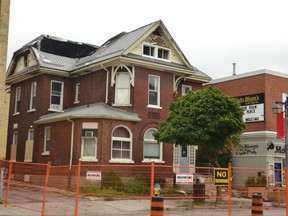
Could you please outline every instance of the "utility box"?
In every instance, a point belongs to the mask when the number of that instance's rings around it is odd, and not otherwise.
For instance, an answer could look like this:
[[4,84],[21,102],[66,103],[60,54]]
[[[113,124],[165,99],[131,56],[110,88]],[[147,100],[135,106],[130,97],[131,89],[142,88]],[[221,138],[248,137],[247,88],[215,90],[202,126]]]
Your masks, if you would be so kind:
[[193,198],[194,202],[204,202],[205,200],[205,184],[200,182],[200,181],[197,177],[196,181],[197,182],[193,184]]

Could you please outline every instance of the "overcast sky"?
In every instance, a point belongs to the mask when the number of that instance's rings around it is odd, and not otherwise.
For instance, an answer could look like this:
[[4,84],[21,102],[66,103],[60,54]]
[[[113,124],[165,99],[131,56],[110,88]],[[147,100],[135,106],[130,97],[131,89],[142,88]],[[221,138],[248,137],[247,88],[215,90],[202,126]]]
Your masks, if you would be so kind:
[[38,0],[11,0],[8,54],[8,64],[10,61],[13,53],[24,45],[42,34],[46,34],[66,39],[100,45],[113,36],[123,31],[128,32],[150,23],[161,19],[176,42],[191,64],[214,79],[233,75],[233,63],[236,63],[236,74],[262,69],[268,69],[288,74],[288,0],[282,0],[160,0]]

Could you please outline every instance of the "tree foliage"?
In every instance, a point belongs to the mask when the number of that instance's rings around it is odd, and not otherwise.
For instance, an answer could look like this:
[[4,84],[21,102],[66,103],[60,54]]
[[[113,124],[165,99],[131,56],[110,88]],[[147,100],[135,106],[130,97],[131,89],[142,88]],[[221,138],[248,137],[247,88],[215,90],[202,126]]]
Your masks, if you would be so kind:
[[234,146],[239,144],[239,138],[245,127],[243,120],[243,111],[236,99],[224,94],[219,90],[213,87],[209,87],[202,90],[192,91],[180,98],[177,101],[170,103],[168,118],[160,123],[160,129],[154,134],[156,139],[160,142],[164,142],[183,146],[190,145],[198,145],[202,147],[207,155],[209,162],[215,166],[219,166],[218,159],[219,155],[230,153]]

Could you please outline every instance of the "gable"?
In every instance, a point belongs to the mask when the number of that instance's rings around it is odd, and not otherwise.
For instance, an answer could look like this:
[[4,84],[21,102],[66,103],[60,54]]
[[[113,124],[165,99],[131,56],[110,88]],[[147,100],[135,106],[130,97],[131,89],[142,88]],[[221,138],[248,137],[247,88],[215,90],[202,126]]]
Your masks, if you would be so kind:
[[162,48],[168,51],[169,53],[169,61],[173,63],[180,64],[186,64],[183,60],[183,59],[177,50],[176,50],[171,41],[167,36],[161,29],[159,26],[155,31],[152,32],[152,33],[139,43],[137,45],[130,53],[133,54],[143,56],[143,47],[146,45],[156,48]]
[[14,74],[22,71],[30,67],[37,65],[37,62],[33,54],[29,51],[23,53],[16,58],[15,57],[14,64],[14,68],[11,74]]

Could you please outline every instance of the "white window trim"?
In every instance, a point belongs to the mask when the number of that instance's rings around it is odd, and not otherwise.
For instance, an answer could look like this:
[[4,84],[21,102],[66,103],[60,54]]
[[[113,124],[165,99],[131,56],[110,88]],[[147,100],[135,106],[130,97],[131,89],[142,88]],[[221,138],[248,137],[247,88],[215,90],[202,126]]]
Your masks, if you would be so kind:
[[[91,162],[98,162],[97,155],[97,147],[98,141],[97,137],[82,137],[81,140],[81,158],[79,159],[80,161]],[[94,139],[95,141],[95,156],[83,156],[84,150],[84,140],[87,139]]]
[[80,92],[80,83],[76,83],[75,88],[75,89],[74,104],[76,104],[80,102],[79,98]]
[[35,97],[36,99],[37,92],[36,94],[37,88],[37,83],[36,81],[31,83],[30,96],[29,110],[26,112],[32,112],[37,110],[34,108],[32,108],[33,102],[33,98]]
[[188,93],[184,93],[183,91],[183,88],[189,88],[189,92],[190,91],[192,90],[192,86],[188,85],[182,85],[181,88],[181,95],[183,96],[187,94]]
[[116,81],[115,90],[115,95],[114,99],[115,103],[114,102],[113,106],[132,106],[131,101],[131,84],[129,84],[129,102],[127,104],[123,103],[125,104],[122,104],[115,100],[118,100],[116,99],[118,94],[118,86],[119,82],[118,79],[119,73],[123,73],[128,74],[129,83],[131,82],[131,80],[129,72],[120,72],[118,70],[115,76]]
[[153,162],[158,163],[165,163],[165,161],[163,161],[163,142],[161,142],[159,143],[160,147],[159,152],[160,150],[160,158],[158,159],[153,158],[153,159],[148,158],[144,158],[144,151],[145,145],[145,141],[150,141],[157,142],[157,141],[149,139],[145,139],[145,137],[148,131],[150,130],[154,130],[158,131],[157,130],[156,128],[150,128],[146,130],[144,134],[143,141],[143,158],[142,163],[149,163]]
[[[63,112],[63,103],[64,87],[64,82],[61,81],[51,80],[50,89],[50,105],[48,111],[61,112]],[[51,103],[52,95],[52,87],[53,83],[61,83],[61,89],[60,102],[59,107],[60,105],[60,109],[56,109],[52,107],[54,105]]]
[[[150,44],[148,43],[143,43],[142,46],[142,56],[144,56],[150,58],[161,60],[169,62],[171,62],[171,49],[164,47],[159,46]],[[167,50],[169,53],[168,59],[162,58],[158,58],[158,49],[160,49]],[[155,48],[154,49],[154,54],[153,56],[149,55],[145,55],[144,52],[144,46],[151,47]]]
[[[160,98],[160,88],[161,90],[160,83],[160,76],[154,75],[149,74],[148,77],[148,103],[147,107],[152,108],[162,109],[161,105],[160,107],[161,102],[159,101],[161,101]],[[149,104],[149,91],[150,93],[149,83],[150,77],[157,77],[158,79],[158,85],[157,96],[158,100],[157,101],[157,105]]]
[[[16,115],[20,113],[20,111],[21,110],[17,110],[17,104],[18,100],[20,104],[21,99],[21,86],[20,86],[16,88],[15,96],[15,100],[14,113],[13,115]],[[20,105],[19,108],[20,109]]]
[[[110,158],[109,163],[134,163],[133,159],[132,161],[133,151],[133,142],[132,144],[133,139],[133,135],[131,130],[127,127],[123,125],[118,125],[112,130],[111,137],[111,154]],[[130,158],[128,159],[124,158],[126,159],[116,158],[112,158],[113,153],[113,140],[128,141],[130,141]],[[130,136],[130,138],[118,137],[115,139],[113,138],[113,134],[116,129],[118,128],[121,127],[125,128],[129,132]]]
[[47,151],[46,148],[47,148],[46,143],[47,139],[48,141],[47,136],[47,131],[49,128],[49,138],[50,144],[49,142],[50,146],[49,146],[51,149],[51,127],[45,127],[44,130],[45,131],[44,134],[44,142],[42,155],[50,155],[50,150]]

